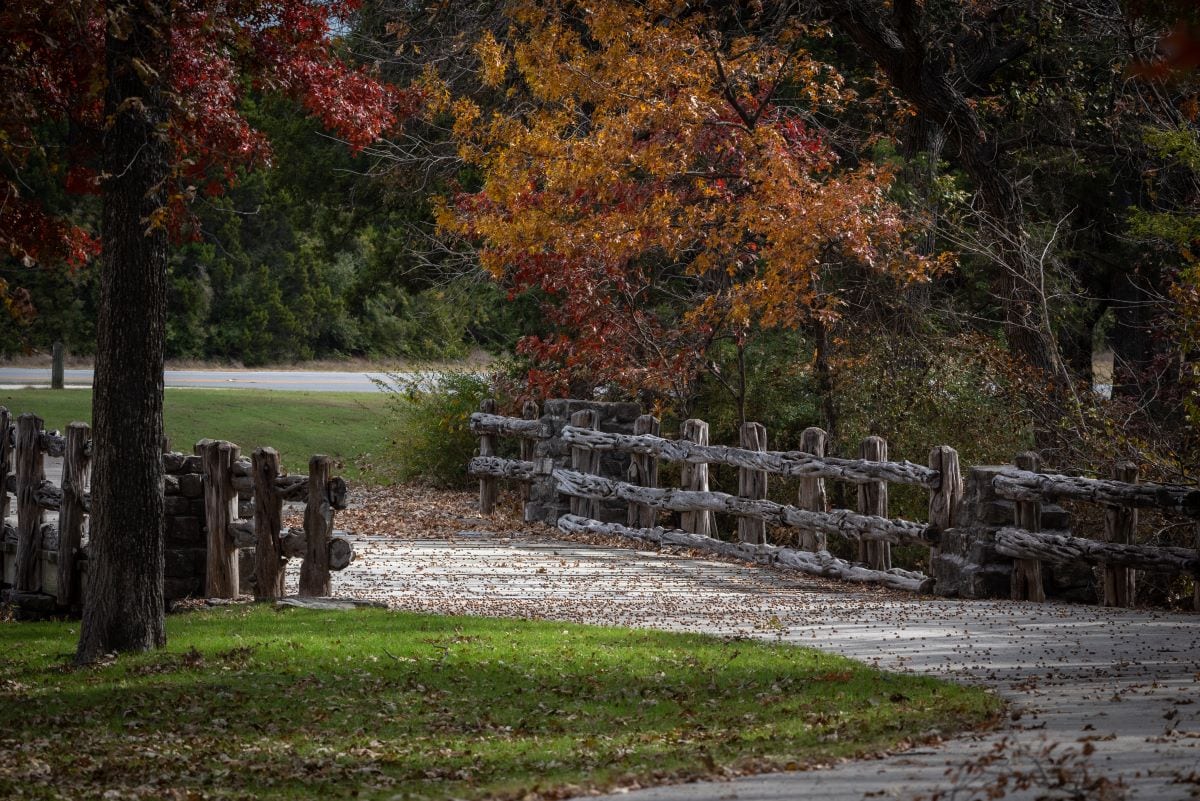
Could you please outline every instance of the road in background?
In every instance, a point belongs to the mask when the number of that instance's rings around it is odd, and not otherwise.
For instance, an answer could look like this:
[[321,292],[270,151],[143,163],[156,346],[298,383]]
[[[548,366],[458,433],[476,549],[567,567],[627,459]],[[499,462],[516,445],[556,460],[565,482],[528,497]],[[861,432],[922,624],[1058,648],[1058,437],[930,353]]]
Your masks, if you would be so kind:
[[[378,372],[369,373],[314,371],[185,370],[169,370],[164,373],[165,386],[173,388],[236,388],[294,391],[359,392],[369,393],[379,391],[372,378],[385,379],[386,374]],[[50,387],[50,370],[46,368],[9,368],[0,368],[0,387]],[[91,387],[93,380],[93,371],[89,369],[68,369],[63,372],[66,387]]]

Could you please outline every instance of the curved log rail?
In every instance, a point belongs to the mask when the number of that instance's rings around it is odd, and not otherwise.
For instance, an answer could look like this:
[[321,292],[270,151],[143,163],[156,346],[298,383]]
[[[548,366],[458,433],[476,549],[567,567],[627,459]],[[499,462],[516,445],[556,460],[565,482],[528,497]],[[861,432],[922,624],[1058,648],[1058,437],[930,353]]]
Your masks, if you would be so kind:
[[933,491],[941,485],[941,473],[928,467],[908,462],[878,462],[861,459],[844,459],[833,457],[819,457],[798,451],[760,451],[721,445],[700,445],[682,440],[673,440],[651,435],[624,435],[566,426],[561,431],[563,442],[569,445],[600,450],[653,455],[665,461],[692,463],[724,464],[740,468],[799,478],[826,478],[856,483],[883,481],[920,486]]
[[[642,487],[593,475],[557,468],[551,472],[559,491],[567,495],[598,500],[614,498],[655,508],[683,512],[713,511],[758,519],[775,525],[821,531],[827,534],[839,535],[854,541],[870,541],[906,544],[934,545],[940,540],[936,527],[904,520],[859,514],[850,511],[814,512],[766,500],[751,500],[723,493]],[[549,465],[491,457],[475,457],[469,464],[469,475],[527,480],[544,473]]]
[[1184,548],[1104,542],[1071,536],[1068,532],[1036,532],[1014,527],[1005,527],[996,531],[995,546],[999,553],[1017,559],[1033,559],[1057,563],[1080,563],[1121,566],[1140,570],[1185,573],[1200,577],[1200,551]]
[[1147,483],[1129,483],[1121,481],[1029,472],[1013,468],[1003,471],[992,480],[994,491],[1003,498],[1020,501],[1053,501],[1064,498],[1108,505],[1139,508],[1153,508],[1179,512],[1192,517],[1200,517],[1200,489],[1178,485]]
[[482,412],[474,412],[470,418],[470,430],[475,434],[505,435],[531,439],[537,439],[544,436],[543,427],[541,421],[537,419],[529,419],[513,418]]
[[934,580],[922,574],[898,569],[881,571],[850,563],[832,556],[827,551],[811,552],[762,544],[728,542],[676,529],[652,528],[633,528],[614,523],[605,523],[573,515],[565,515],[558,520],[558,527],[565,532],[621,536],[658,545],[673,545],[704,551],[751,562],[786,568],[809,574],[855,582],[879,584],[893,589],[924,593],[932,592]]

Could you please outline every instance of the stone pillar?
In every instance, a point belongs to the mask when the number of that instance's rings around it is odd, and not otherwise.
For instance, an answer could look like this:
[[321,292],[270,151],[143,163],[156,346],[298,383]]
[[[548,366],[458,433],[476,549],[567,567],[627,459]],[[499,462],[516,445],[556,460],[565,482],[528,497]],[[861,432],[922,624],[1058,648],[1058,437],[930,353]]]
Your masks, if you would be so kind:
[[[953,518],[955,527],[942,532],[939,553],[931,559],[931,570],[936,581],[934,592],[939,595],[972,599],[1009,599],[1013,559],[999,554],[994,547],[995,531],[1014,524],[1015,506],[1013,501],[998,497],[993,490],[992,481],[1000,471],[1013,469],[1007,466],[979,466],[971,468],[966,478],[963,497]],[[1070,570],[1068,566],[1048,566],[1051,570],[1046,581],[1048,595],[1063,601],[1094,602],[1096,589],[1090,566],[1082,566],[1083,570]],[[1043,503],[1041,511],[1041,529],[1046,530],[1070,530],[1070,516],[1061,506]]]
[[[612,433],[633,434],[635,421],[642,412],[638,404],[559,399],[546,401],[543,405],[541,421],[543,436],[535,445],[534,460],[551,459],[556,467],[569,467],[570,449],[562,443],[560,434],[573,413],[584,410],[596,411],[599,431]],[[527,522],[538,521],[555,524],[559,517],[570,512],[566,496],[560,496],[551,477],[537,477],[531,484],[529,499],[525,506],[524,518]],[[600,455],[598,474],[607,478],[624,481],[630,463],[629,454],[605,452]],[[599,504],[598,518],[604,522],[626,523],[627,510],[624,501],[606,501]]]

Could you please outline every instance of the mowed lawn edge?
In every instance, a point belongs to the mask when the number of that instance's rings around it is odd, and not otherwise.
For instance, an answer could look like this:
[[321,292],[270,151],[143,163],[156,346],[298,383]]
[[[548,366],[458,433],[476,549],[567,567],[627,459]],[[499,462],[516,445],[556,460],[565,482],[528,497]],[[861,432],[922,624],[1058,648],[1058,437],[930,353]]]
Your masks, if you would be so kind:
[[[335,472],[347,479],[372,484],[389,483],[383,454],[389,451],[391,441],[388,431],[388,397],[383,393],[303,392],[239,389],[165,389],[165,429],[173,448],[190,454],[196,441],[202,438],[223,439],[238,444],[247,456],[258,446],[272,446],[280,453],[284,468],[299,475],[307,472],[308,461],[313,454],[329,455],[341,463]],[[63,429],[72,421],[91,422],[91,390],[0,389],[0,405],[6,406],[14,416],[28,411],[43,418],[47,429]]]
[[77,623],[0,623],[0,797],[15,799],[90,798],[265,799],[336,798],[554,798],[587,790],[678,781],[719,773],[806,769],[840,758],[880,753],[994,723],[1002,703],[986,691],[920,676],[882,672],[847,659],[783,643],[508,619],[421,615],[380,610],[321,612],[254,605],[170,616],[167,650],[122,658],[98,668],[71,669]]

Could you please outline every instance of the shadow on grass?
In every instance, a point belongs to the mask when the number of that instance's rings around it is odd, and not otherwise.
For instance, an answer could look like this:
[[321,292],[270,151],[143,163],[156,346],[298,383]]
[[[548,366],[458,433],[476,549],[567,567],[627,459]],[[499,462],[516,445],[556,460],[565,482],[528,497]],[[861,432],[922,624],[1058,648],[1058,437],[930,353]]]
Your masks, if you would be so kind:
[[805,766],[836,756],[877,751],[929,732],[978,725],[995,712],[996,702],[979,691],[922,678],[882,673],[841,658],[795,647],[676,634],[525,621],[399,614],[374,610],[328,613],[255,607],[171,617],[169,649],[79,671],[65,666],[76,632],[71,624],[1,625],[0,746],[9,756],[0,763],[0,797],[38,799],[39,776],[47,774],[67,797],[99,795],[110,789],[129,797],[233,798],[522,796],[535,787],[554,795],[567,785],[610,787],[634,779],[642,783],[707,774],[727,764],[752,769]]

